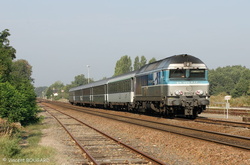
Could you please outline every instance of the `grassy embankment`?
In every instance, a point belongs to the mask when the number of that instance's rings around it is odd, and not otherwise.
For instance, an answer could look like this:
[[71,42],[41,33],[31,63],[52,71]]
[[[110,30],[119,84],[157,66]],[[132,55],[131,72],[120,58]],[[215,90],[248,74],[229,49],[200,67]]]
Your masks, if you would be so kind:
[[49,126],[42,125],[42,122],[23,127],[17,124],[9,123],[6,120],[0,119],[0,163],[1,165],[18,164],[22,165],[23,164],[34,164],[38,165],[43,164],[54,164],[52,159],[55,154],[55,152],[52,148],[39,145],[39,141],[41,140],[42,134],[42,129],[44,129]]
[[[229,101],[231,107],[250,107],[250,96],[240,96],[242,97],[235,98],[231,98]],[[222,94],[215,96],[211,96],[210,99],[210,106],[221,107],[226,105],[224,104],[220,104],[222,103],[226,103],[226,100],[223,98],[227,95],[222,93]]]

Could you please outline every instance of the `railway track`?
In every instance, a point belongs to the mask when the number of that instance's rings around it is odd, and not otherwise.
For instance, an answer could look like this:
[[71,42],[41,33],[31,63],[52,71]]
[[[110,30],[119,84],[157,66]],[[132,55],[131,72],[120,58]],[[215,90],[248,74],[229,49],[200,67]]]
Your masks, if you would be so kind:
[[[229,115],[238,116],[248,116],[250,113],[250,112],[249,108],[240,108],[242,109],[238,108],[234,108],[232,109],[233,108],[229,109]],[[204,111],[202,112],[205,113],[220,114],[225,114],[226,112],[226,110],[222,108],[209,108]]]
[[239,122],[227,121],[220,120],[210,119],[202,118],[198,118],[193,121],[198,122],[213,124],[223,125],[228,126],[239,127],[246,128],[250,129],[250,123]]
[[163,162],[152,157],[151,156],[139,151],[132,147],[112,137],[73,117],[65,113],[59,111],[51,107],[47,104],[42,104],[45,108],[47,112],[51,114],[61,125],[66,131],[78,146],[86,155],[89,161],[88,165],[89,164],[146,164],[167,164]]
[[69,104],[62,103],[56,102],[52,102],[50,103],[55,105],[64,107],[70,109],[80,111],[86,113],[103,117],[128,123],[159,130],[173,133],[190,137],[204,140],[217,143],[235,147],[247,150],[250,150],[250,137],[237,136],[223,133],[216,132],[197,129],[179,126],[168,124],[150,121],[135,118],[117,115],[102,112],[94,111],[93,108],[79,107],[73,106]]

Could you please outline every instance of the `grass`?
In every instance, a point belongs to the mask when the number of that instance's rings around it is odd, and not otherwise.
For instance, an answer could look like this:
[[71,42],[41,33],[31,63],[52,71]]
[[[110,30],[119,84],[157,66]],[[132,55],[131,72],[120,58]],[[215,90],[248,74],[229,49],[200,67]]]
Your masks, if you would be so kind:
[[250,96],[242,96],[238,98],[234,98],[230,101],[230,105],[231,104],[235,107],[250,107]]
[[19,139],[17,138],[5,136],[4,136],[0,138],[0,149],[1,147],[0,154],[3,155],[5,157],[12,157],[20,153],[21,149],[21,148],[18,143],[19,141]]
[[[240,96],[242,97],[235,98],[231,98],[229,101],[231,107],[250,107],[250,96]],[[227,95],[224,93],[221,94],[216,96],[211,96],[210,99],[210,106],[222,107],[226,105],[221,103],[226,103],[226,100],[223,98]]]
[[25,164],[47,165],[51,165],[55,164],[53,160],[54,154],[55,156],[55,151],[54,149],[50,147],[46,147],[39,145],[42,135],[42,129],[46,128],[48,126],[45,126],[40,123],[35,123],[37,124],[30,125],[23,128],[19,129],[19,131],[11,135],[1,135],[0,138],[0,164],[3,165],[16,164],[20,165]]

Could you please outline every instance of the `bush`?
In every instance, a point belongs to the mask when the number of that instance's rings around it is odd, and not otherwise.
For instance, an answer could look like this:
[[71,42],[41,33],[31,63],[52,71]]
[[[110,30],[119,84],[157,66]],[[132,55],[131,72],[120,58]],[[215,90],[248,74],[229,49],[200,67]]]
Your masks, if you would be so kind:
[[0,117],[5,118],[7,118],[9,122],[20,122],[21,124],[25,124],[31,122],[32,120],[36,120],[36,114],[37,110],[36,105],[34,99],[32,100],[29,95],[29,90],[20,90],[24,92],[21,92],[14,87],[10,84],[10,83],[6,82],[4,83],[0,83],[0,92],[1,90],[0,97]]
[[22,121],[24,118],[22,114],[25,110],[23,106],[24,97],[16,90],[15,89],[11,84],[7,82],[5,83],[0,83],[0,92],[1,90],[0,99],[0,114],[2,118],[9,118],[7,119],[11,122],[15,122]]

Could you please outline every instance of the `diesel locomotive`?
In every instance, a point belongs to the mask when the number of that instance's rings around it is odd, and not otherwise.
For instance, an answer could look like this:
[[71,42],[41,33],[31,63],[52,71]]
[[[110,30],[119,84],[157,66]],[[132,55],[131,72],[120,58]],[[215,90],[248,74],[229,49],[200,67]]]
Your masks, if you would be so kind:
[[125,74],[98,81],[70,89],[69,92],[69,103],[84,106],[108,108],[118,110],[124,110],[136,112],[154,113],[169,117],[181,116],[185,116],[189,118],[196,118],[209,104],[209,95],[208,68],[201,60],[193,56],[185,54],[176,55],[148,64],[135,71]]

